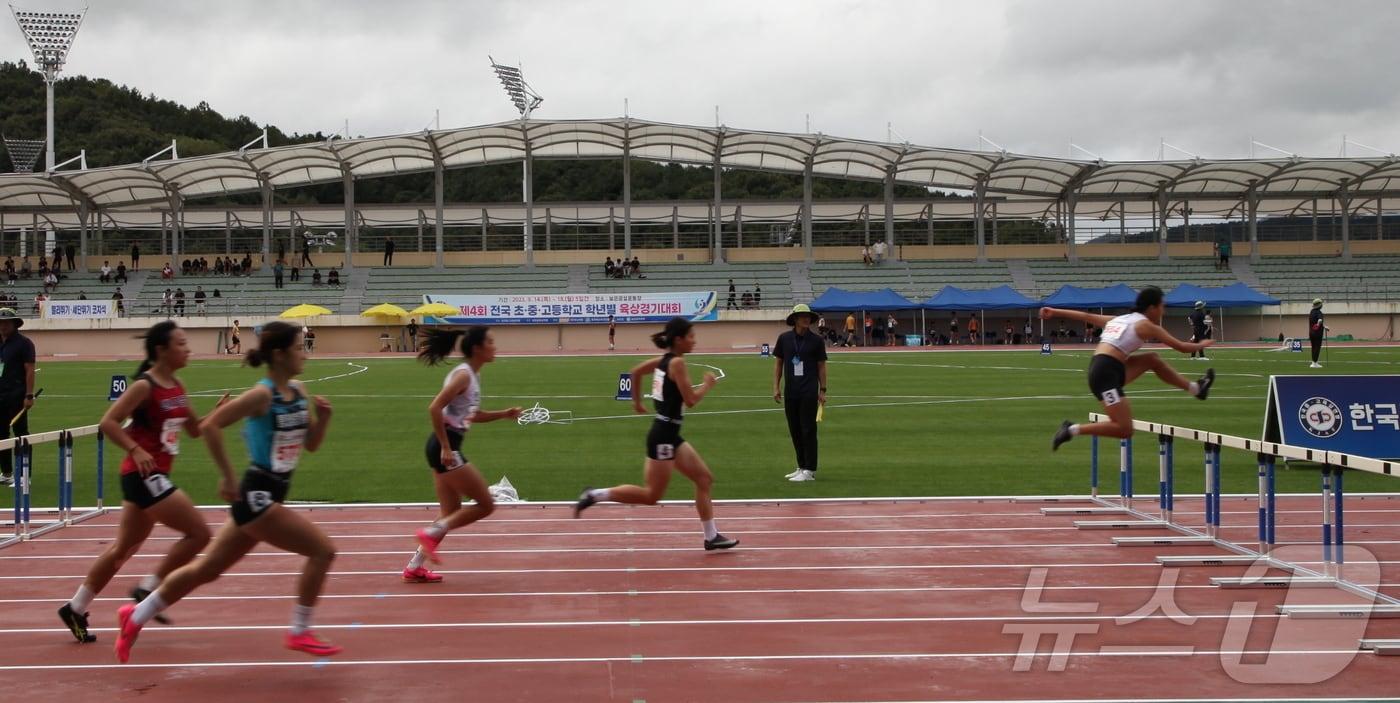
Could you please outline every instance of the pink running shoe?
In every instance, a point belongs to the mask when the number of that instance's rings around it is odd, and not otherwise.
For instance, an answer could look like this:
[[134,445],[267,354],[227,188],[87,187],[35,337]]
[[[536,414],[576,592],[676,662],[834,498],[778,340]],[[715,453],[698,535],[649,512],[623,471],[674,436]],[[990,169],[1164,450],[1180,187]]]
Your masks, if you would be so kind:
[[344,651],[341,647],[331,644],[320,639],[309,629],[299,634],[286,633],[285,645],[288,649],[305,653],[315,656],[332,656]]
[[439,583],[443,580],[442,576],[421,566],[415,569],[411,569],[405,568],[402,574],[402,580],[407,583]]
[[118,610],[119,627],[114,649],[116,655],[120,663],[128,663],[131,649],[140,633],[143,626],[132,621],[132,615],[136,607],[135,603],[121,606]]
[[416,531],[416,536],[420,545],[424,550],[429,559],[434,563],[441,563],[441,559],[436,552],[443,538],[433,536],[424,528]]

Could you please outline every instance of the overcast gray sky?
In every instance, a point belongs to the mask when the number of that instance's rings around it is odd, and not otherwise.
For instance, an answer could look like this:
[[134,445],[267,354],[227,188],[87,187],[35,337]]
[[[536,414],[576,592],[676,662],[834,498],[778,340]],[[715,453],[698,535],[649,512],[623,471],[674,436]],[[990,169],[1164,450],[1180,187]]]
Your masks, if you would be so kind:
[[[420,131],[440,108],[444,128],[502,121],[515,114],[487,67],[487,55],[523,65],[526,77],[545,98],[539,118],[620,117],[626,97],[634,118],[711,125],[718,104],[723,123],[742,128],[803,131],[809,113],[813,132],[884,140],[888,121],[904,139],[928,146],[975,148],[979,131],[1011,151],[1066,157],[1072,141],[1108,159],[1156,158],[1159,138],[1207,157],[1248,156],[1250,138],[1309,156],[1338,156],[1341,137],[1400,153],[1400,2],[1357,0],[1298,2],[1175,0],[931,0],[927,1],[659,0],[476,2],[421,0],[283,0],[279,1],[93,0],[70,57],[68,72],[104,78],[192,106],[205,99],[217,110],[296,131],[338,131],[346,118],[356,136]],[[11,23],[0,31],[0,56],[10,61],[29,57],[18,28]],[[14,0],[22,9],[73,8],[72,0]]]

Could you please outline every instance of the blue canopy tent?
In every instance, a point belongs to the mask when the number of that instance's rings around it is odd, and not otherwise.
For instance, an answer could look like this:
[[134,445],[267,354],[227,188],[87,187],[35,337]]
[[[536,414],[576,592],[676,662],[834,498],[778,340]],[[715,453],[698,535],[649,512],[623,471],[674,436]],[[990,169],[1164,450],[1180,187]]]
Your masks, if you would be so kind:
[[1066,284],[1042,301],[1045,306],[1073,309],[1109,308],[1132,307],[1136,299],[1137,291],[1126,285],[1120,284],[1115,286],[1102,288],[1083,288]]
[[1261,307],[1267,305],[1279,305],[1281,301],[1258,291],[1241,282],[1229,286],[1213,288],[1186,283],[1181,284],[1166,294],[1166,302],[1169,307],[1193,307],[1196,301],[1203,301],[1206,306],[1220,309],[1220,319],[1221,339],[1223,335],[1224,307]]
[[989,310],[1016,310],[1036,308],[1040,305],[1037,301],[1028,298],[1006,285],[990,289],[969,290],[947,285],[922,304],[923,310],[948,311],[972,311],[980,313],[982,318],[980,329],[985,330],[986,326],[984,311]]
[[887,287],[877,291],[849,291],[835,287],[830,287],[810,303],[811,309],[816,312],[858,311],[863,312],[893,312],[903,310],[919,309],[921,305],[907,299]]

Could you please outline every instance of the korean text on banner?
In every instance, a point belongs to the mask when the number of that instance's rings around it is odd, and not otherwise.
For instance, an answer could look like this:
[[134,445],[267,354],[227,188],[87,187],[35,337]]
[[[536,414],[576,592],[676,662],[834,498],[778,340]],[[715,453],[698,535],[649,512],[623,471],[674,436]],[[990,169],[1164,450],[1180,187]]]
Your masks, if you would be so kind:
[[442,303],[456,308],[461,314],[440,318],[430,318],[453,324],[523,324],[606,323],[610,315],[619,323],[664,322],[674,317],[681,317],[694,321],[718,320],[715,291],[608,294],[547,294],[471,295],[425,294],[424,301],[428,303]]
[[1380,459],[1400,458],[1400,375],[1369,375],[1365,376],[1272,376],[1270,381],[1264,428],[1264,440],[1309,448],[1333,451]]

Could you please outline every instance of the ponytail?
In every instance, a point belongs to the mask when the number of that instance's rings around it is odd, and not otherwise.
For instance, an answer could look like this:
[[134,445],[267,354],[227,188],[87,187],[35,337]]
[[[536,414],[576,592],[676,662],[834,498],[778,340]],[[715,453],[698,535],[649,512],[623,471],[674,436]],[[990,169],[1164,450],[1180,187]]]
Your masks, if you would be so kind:
[[485,326],[476,325],[463,330],[451,330],[435,328],[425,328],[419,333],[422,340],[421,349],[418,355],[419,360],[429,365],[436,365],[450,356],[459,337],[463,339],[459,348],[464,358],[470,358],[475,347],[484,345],[489,328]]
[[676,339],[686,336],[691,330],[693,325],[690,321],[680,317],[675,317],[668,321],[664,329],[660,332],[651,335],[652,342],[660,349],[669,349],[673,347]]
[[145,333],[135,338],[143,340],[145,356],[132,378],[136,378],[147,372],[156,363],[159,347],[169,347],[174,331],[179,328],[174,320],[167,320],[155,324],[148,328]]
[[245,353],[243,362],[250,367],[257,367],[266,363],[270,365],[273,352],[289,350],[293,347],[302,329],[298,326],[282,321],[273,321],[263,325],[258,340],[258,347]]

